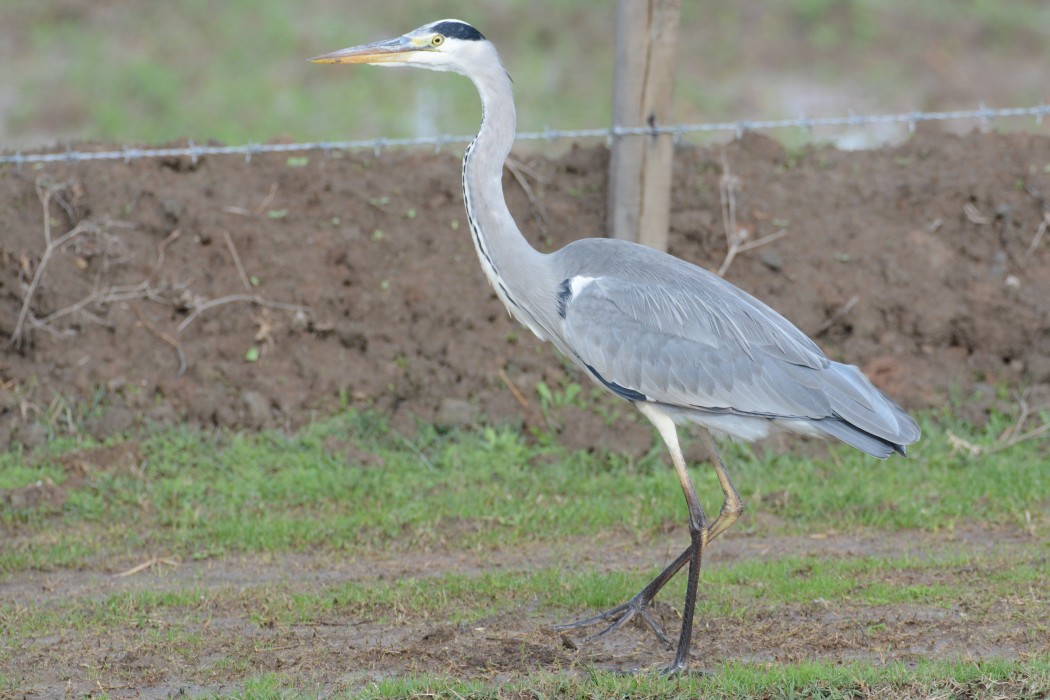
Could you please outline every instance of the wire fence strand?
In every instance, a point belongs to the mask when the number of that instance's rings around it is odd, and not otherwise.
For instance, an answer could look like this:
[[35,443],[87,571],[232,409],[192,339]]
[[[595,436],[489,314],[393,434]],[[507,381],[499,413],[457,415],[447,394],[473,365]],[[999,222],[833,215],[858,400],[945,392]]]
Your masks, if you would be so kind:
[[[829,117],[800,117],[793,119],[765,120],[744,120],[659,126],[598,128],[573,130],[545,130],[541,132],[523,132],[516,135],[519,141],[553,141],[567,139],[605,138],[609,140],[625,136],[670,134],[678,141],[685,135],[697,133],[728,132],[739,136],[749,131],[788,129],[803,129],[809,131],[821,127],[864,127],[883,124],[905,124],[911,131],[921,122],[976,120],[987,126],[993,119],[1032,117],[1039,124],[1050,115],[1050,105],[1040,104],[1027,107],[987,108],[982,105],[978,109],[936,112],[918,111],[872,115],[852,114]],[[126,162],[146,158],[189,157],[195,161],[203,156],[224,155],[241,155],[248,161],[257,154],[315,151],[345,151],[371,149],[378,155],[384,148],[430,146],[439,150],[447,145],[468,142],[473,136],[440,135],[414,138],[378,138],[358,140],[320,141],[280,144],[251,143],[237,146],[196,145],[191,140],[185,147],[145,148],[124,147],[119,150],[97,151],[66,150],[61,152],[0,154],[0,164],[70,163],[99,160],[121,160]]]

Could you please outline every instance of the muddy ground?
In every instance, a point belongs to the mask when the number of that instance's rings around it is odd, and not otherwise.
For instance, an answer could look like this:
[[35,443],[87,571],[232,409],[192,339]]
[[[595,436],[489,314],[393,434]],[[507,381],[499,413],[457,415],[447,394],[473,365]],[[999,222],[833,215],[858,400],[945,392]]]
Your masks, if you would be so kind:
[[[101,632],[79,631],[39,637],[11,653],[11,671],[34,679],[9,697],[169,697],[234,691],[246,677],[279,674],[301,690],[322,695],[355,690],[386,679],[422,675],[519,682],[529,673],[552,672],[585,677],[591,668],[630,673],[667,663],[672,653],[639,622],[595,643],[581,644],[582,635],[556,632],[551,625],[566,622],[532,600],[466,625],[435,616],[387,611],[377,614],[337,600],[329,615],[299,623],[281,619],[293,595],[329,591],[337,597],[340,583],[503,571],[535,571],[574,557],[583,565],[611,571],[631,570],[638,562],[637,543],[588,538],[542,549],[508,550],[479,557],[463,552],[432,552],[363,561],[309,555],[236,557],[155,567],[123,578],[118,570],[28,572],[8,578],[0,600],[33,601],[43,606],[77,600],[85,610],[125,593],[194,591],[200,605],[173,609],[121,603],[129,624]],[[703,616],[694,630],[693,669],[717,670],[724,661],[799,663],[817,660],[918,663],[924,660],[1016,658],[1050,652],[1050,644],[1041,631],[1047,621],[1045,592],[1030,588],[998,601],[982,600],[981,581],[988,569],[966,566],[924,574],[919,562],[915,570],[887,574],[860,585],[966,584],[975,596],[950,607],[930,604],[867,605],[818,599],[773,608],[756,599],[738,614]],[[715,568],[751,560],[789,556],[852,557],[938,557],[949,551],[1035,562],[1031,538],[1023,534],[971,529],[916,539],[914,533],[859,536],[821,533],[808,537],[729,537],[709,550],[707,565]],[[685,534],[681,532],[647,543],[646,555],[677,551]],[[658,600],[653,617],[673,632],[681,620],[677,608]],[[996,695],[956,688],[957,697],[1008,697],[1009,683]],[[527,692],[506,697],[535,697]]]
[[[407,430],[418,420],[457,426],[539,420],[536,386],[587,382],[508,317],[483,278],[466,228],[455,153],[399,151],[283,157],[140,160],[0,170],[0,444],[35,447],[52,435],[71,431],[106,437],[158,424],[187,423],[204,427],[290,429],[348,404],[382,411]],[[835,358],[857,364],[908,409],[950,405],[979,422],[988,409],[1016,407],[989,387],[1027,387],[1030,406],[1050,403],[1050,139],[1023,134],[954,136],[922,128],[907,144],[873,151],[789,150],[753,133],[724,146],[684,147],[677,152],[670,252],[716,270],[727,256],[719,186],[726,162],[731,170],[737,219],[752,241],[783,231],[780,238],[735,257],[725,276],[787,315]],[[249,672],[286,671],[330,689],[417,670],[486,675],[594,664],[628,668],[666,653],[640,628],[606,646],[579,652],[551,635],[548,616],[529,609],[468,629],[427,620],[381,627],[366,619],[305,626],[257,625],[235,606],[208,622],[206,652],[244,644],[254,666],[208,677],[209,658],[156,658],[149,635],[98,640],[82,664],[115,670],[112,695],[222,687]],[[708,620],[698,664],[715,663],[749,648],[755,658],[791,661],[815,657],[902,659],[1024,654],[1046,649],[1023,627],[944,609],[830,610],[815,604],[784,612],[744,630],[730,620]],[[607,150],[585,145],[556,158],[521,155],[504,179],[512,209],[534,246],[547,251],[604,229]],[[226,559],[118,580],[110,576],[134,562],[115,562],[93,571],[25,572],[5,581],[5,597],[45,602],[53,595],[99,596],[133,586],[199,585],[205,590],[285,578],[293,566],[314,586],[381,570],[394,577],[409,573],[400,562],[340,563],[320,556],[299,562]],[[558,424],[567,445],[647,449],[652,437],[646,428],[611,430],[592,414],[581,411]],[[48,649],[63,640],[44,640],[14,657],[21,668],[38,670],[44,694],[66,687],[76,693],[96,691],[73,655],[47,671]],[[777,540],[728,536],[712,560],[790,553],[812,547],[808,539]],[[943,536],[904,534],[885,543],[863,542],[863,551],[943,547]],[[526,569],[565,554],[558,551],[493,554],[494,566]],[[962,533],[976,547],[1031,547],[1021,533]],[[471,568],[469,558],[455,552],[426,565],[434,572]],[[859,551],[859,540],[839,535],[817,543],[822,550]],[[605,549],[613,557],[637,557],[634,543]],[[999,620],[1032,603],[1020,592]],[[353,677],[325,672],[339,667],[365,669]],[[671,628],[675,613],[667,606],[657,612]],[[64,243],[45,256],[46,237]],[[161,631],[174,621],[158,619],[148,629]]]
[[[458,153],[396,152],[310,155],[308,163],[284,156],[226,157],[89,163],[0,170],[0,338],[20,337],[0,351],[0,443],[38,444],[49,430],[84,430],[104,437],[146,421],[226,427],[293,427],[344,404],[376,408],[409,425],[417,419],[454,424],[529,420],[537,383],[587,382],[507,316],[479,269],[462,211]],[[676,161],[670,252],[717,270],[728,250],[719,205],[723,152],[734,182],[737,221],[752,241],[783,230],[783,237],[735,257],[726,278],[765,300],[816,339],[833,358],[857,364],[881,387],[909,408],[941,405],[985,382],[1033,386],[1034,403],[1046,400],[1050,377],[1050,235],[1042,235],[1050,203],[1050,138],[976,133],[963,137],[922,130],[903,146],[850,153],[822,147],[788,151],[771,139],[753,134],[724,146],[679,149]],[[604,230],[607,151],[602,145],[575,148],[560,158],[522,157],[504,180],[512,208],[534,245],[546,251]],[[35,287],[46,242],[40,195],[48,190],[51,240],[80,231],[50,255]]]

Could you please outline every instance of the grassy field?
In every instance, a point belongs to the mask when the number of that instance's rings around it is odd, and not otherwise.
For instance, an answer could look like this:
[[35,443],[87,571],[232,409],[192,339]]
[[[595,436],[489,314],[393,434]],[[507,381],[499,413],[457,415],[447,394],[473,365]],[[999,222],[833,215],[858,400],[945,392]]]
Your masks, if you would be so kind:
[[[487,428],[475,433],[442,433],[424,426],[412,442],[389,431],[377,415],[352,413],[312,425],[297,434],[205,434],[186,430],[164,431],[141,438],[127,469],[93,470],[68,491],[59,514],[3,511],[3,524],[23,533],[18,546],[6,547],[0,557],[0,572],[77,566],[139,551],[147,529],[151,546],[181,557],[200,558],[234,552],[296,551],[320,547],[352,552],[436,545],[483,549],[579,537],[616,529],[640,540],[684,521],[684,504],[657,443],[640,462],[611,453],[568,452],[555,443],[529,442],[512,428]],[[1044,445],[1036,440],[977,458],[958,453],[947,437],[948,432],[975,446],[992,444],[1010,423],[993,421],[978,434],[944,416],[926,418],[923,439],[909,459],[878,462],[845,447],[832,448],[825,459],[811,461],[791,454],[761,454],[741,445],[730,445],[726,456],[745,502],[760,503],[780,520],[771,534],[795,534],[859,528],[942,530],[975,525],[1045,530],[1050,492]],[[10,489],[45,480],[62,488],[80,451],[89,454],[96,446],[59,439],[42,454],[23,455],[18,450],[0,456],[0,488]],[[712,471],[700,470],[696,487],[713,513],[720,504],[720,489]],[[484,527],[461,527],[448,542],[447,520],[476,519]]]
[[[0,30],[0,148],[76,138],[155,143],[184,138],[242,143],[286,136],[296,139],[335,139],[469,132],[477,120],[477,99],[467,81],[411,72],[392,82],[384,71],[323,68],[306,64],[308,56],[400,33],[437,18],[462,15],[496,41],[516,82],[522,130],[592,128],[609,124],[616,20],[611,4],[589,0],[569,2],[479,2],[468,7],[445,0],[374,2],[365,13],[336,0],[308,0],[298,3],[234,0],[218,4],[195,0],[125,5],[79,1],[8,0]],[[920,3],[867,0],[792,0],[780,3],[683,3],[675,116],[680,121],[712,121],[909,110],[1025,105],[1047,99],[1042,69],[1050,60],[1050,49],[1037,28],[1050,25],[1050,8],[1044,3],[929,0]]]
[[[446,672],[427,668],[382,678],[354,674],[334,685],[318,675],[262,671],[255,661],[266,640],[245,647],[243,633],[226,629],[231,619],[252,629],[284,631],[369,624],[383,630],[447,624],[463,629],[499,627],[522,615],[538,628],[624,601],[658,570],[660,560],[685,541],[683,500],[658,444],[639,461],[610,453],[569,452],[543,436],[526,438],[510,427],[444,433],[423,425],[411,439],[393,431],[375,414],[347,412],[292,434],[219,434],[169,429],[103,444],[59,438],[42,451],[0,456],[0,487],[7,496],[0,515],[6,545],[0,551],[0,694],[49,687],[47,674],[24,663],[35,651],[71,655],[100,691],[145,682],[113,662],[81,659],[79,649],[133,640],[153,658],[178,660],[186,687],[247,697],[330,694],[358,697],[684,697],[697,695],[721,697],[1041,697],[1050,690],[1047,517],[1046,444],[1032,439],[1005,449],[1001,437],[1012,421],[999,415],[978,431],[943,414],[923,416],[924,438],[910,458],[876,462],[840,446],[815,459],[731,445],[726,459],[750,511],[724,546],[761,545],[763,553],[720,562],[717,557],[703,570],[698,617],[746,629],[825,606],[861,620],[846,627],[884,643],[882,657],[761,660],[762,639],[751,641],[760,658],[728,657],[708,674],[667,681],[657,674],[625,675],[582,660],[568,668],[542,663],[503,674]],[[1011,631],[994,642],[966,641],[971,657],[900,660],[888,611],[962,612],[973,635],[1005,622]],[[701,467],[696,485],[712,511],[718,482]],[[9,497],[46,484],[50,497],[27,507]],[[679,606],[681,580],[660,597]],[[153,572],[132,569],[145,560],[156,566]]]

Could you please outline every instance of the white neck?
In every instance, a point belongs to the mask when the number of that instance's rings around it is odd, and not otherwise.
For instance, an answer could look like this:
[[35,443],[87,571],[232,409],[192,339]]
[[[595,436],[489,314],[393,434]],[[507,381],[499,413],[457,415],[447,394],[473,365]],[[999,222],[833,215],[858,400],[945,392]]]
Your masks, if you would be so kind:
[[538,320],[524,310],[523,306],[535,307],[533,303],[523,303],[542,274],[541,254],[534,250],[522,235],[507,207],[502,186],[503,166],[514,140],[516,119],[510,80],[498,59],[479,62],[469,76],[475,84],[481,97],[483,116],[480,131],[465,152],[463,167],[463,190],[470,228],[482,267],[490,283],[513,316],[540,336]]

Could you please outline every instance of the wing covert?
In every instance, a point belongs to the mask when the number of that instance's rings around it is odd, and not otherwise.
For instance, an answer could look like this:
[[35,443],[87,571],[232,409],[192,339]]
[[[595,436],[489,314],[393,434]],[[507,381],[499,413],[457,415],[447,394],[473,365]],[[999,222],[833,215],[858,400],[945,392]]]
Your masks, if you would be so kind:
[[649,399],[674,405],[774,415],[818,417],[830,415],[830,408],[817,376],[830,362],[809,338],[773,310],[717,277],[669,274],[660,280],[633,280],[611,275],[591,278],[564,304],[563,340],[571,354],[599,375],[602,381],[644,394]]

